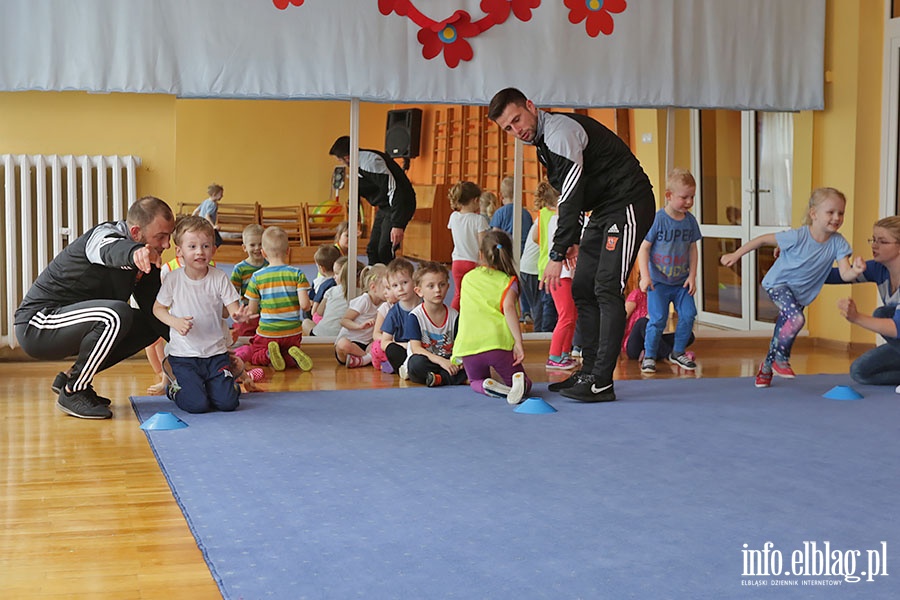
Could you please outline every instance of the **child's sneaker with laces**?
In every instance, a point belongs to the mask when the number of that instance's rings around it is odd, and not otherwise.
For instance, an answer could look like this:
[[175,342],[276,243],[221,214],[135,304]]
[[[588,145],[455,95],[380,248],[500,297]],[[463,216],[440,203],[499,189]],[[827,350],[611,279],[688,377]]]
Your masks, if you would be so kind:
[[578,365],[575,361],[570,358],[563,358],[561,361],[555,361],[549,358],[546,364],[546,368],[550,369],[569,370],[574,368]]
[[685,353],[678,354],[677,357],[674,353],[669,356],[669,361],[674,364],[686,370],[691,371],[696,370],[696,363]]
[[790,363],[786,361],[773,361],[772,369],[776,375],[785,378],[794,378],[795,374],[791,367]]
[[356,368],[362,366],[362,358],[356,355],[348,354],[346,358],[346,368]]
[[434,387],[442,385],[442,378],[440,374],[432,372],[428,372],[426,376],[425,382],[427,387]]
[[772,381],[773,375],[771,370],[766,369],[765,363],[761,363],[755,380],[755,385],[757,388],[770,387]]
[[656,362],[655,358],[649,358],[645,357],[642,361],[641,366],[641,373],[656,373]]

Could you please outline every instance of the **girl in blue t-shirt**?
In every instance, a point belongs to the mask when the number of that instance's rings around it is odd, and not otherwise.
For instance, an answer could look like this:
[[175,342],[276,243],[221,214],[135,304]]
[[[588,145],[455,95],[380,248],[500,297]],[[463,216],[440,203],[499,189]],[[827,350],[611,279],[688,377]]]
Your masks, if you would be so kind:
[[770,387],[773,374],[792,379],[795,375],[789,362],[792,345],[805,323],[803,311],[818,294],[836,260],[842,280],[849,281],[856,279],[865,269],[864,261],[859,257],[851,264],[852,249],[844,237],[836,232],[843,223],[846,199],[843,193],[833,188],[819,188],[814,190],[809,201],[807,216],[802,227],[773,234],[764,234],[749,241],[735,251],[721,256],[721,264],[727,267],[734,265],[743,255],[764,245],[778,246],[780,253],[774,264],[763,279],[762,285],[779,311],[769,351],[759,368],[755,382],[756,387]]

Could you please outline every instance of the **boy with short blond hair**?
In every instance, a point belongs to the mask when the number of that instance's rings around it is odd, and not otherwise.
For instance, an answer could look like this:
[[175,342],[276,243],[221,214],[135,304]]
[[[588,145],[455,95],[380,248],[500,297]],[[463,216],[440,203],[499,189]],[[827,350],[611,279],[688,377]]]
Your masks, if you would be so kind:
[[214,409],[233,412],[239,404],[240,386],[231,370],[226,341],[222,333],[222,305],[236,322],[244,321],[245,313],[241,308],[238,295],[225,273],[209,264],[215,252],[215,230],[207,219],[197,216],[186,216],[177,221],[173,236],[177,254],[184,266],[173,271],[163,281],[153,308],[153,315],[170,328],[170,339],[167,350],[171,378],[166,393],[181,409],[191,413],[202,413]]
[[[258,270],[269,265],[262,253],[262,236],[264,229],[260,224],[249,224],[242,230],[242,248],[247,253],[247,257],[235,265],[232,271],[230,280],[237,290],[240,296],[242,304],[246,305],[248,301],[244,296],[251,277]],[[233,331],[234,338],[242,336],[252,336],[256,330],[256,321],[252,320],[242,324],[235,324]]]
[[429,261],[421,264],[414,274],[415,293],[423,301],[408,314],[406,327],[410,336],[408,351],[407,372],[410,380],[416,383],[423,383],[429,387],[465,384],[467,379],[464,369],[450,360],[458,327],[458,311],[444,304],[449,285],[449,273],[446,267],[441,263]]
[[250,314],[260,314],[257,332],[251,339],[249,345],[238,348],[236,354],[245,361],[260,365],[271,365],[277,371],[285,370],[286,364],[282,352],[286,352],[295,364],[304,371],[312,369],[312,359],[299,348],[302,338],[302,310],[309,310],[311,303],[308,293],[309,283],[305,275],[300,269],[287,264],[288,236],[280,227],[268,227],[262,235],[262,247],[263,253],[270,265],[257,271],[251,277],[245,295],[249,301],[248,310]]
[[678,318],[672,352],[663,358],[687,370],[695,371],[696,365],[691,355],[686,352],[697,313],[694,297],[698,267],[698,252],[697,243],[702,237],[697,219],[689,212],[693,205],[696,185],[693,175],[685,169],[675,169],[667,175],[664,207],[657,211],[654,221],[639,249],[637,260],[640,270],[640,289],[647,293],[648,321],[644,343],[644,356],[641,366],[642,373],[654,373],[660,341],[668,320],[670,303],[674,305]]

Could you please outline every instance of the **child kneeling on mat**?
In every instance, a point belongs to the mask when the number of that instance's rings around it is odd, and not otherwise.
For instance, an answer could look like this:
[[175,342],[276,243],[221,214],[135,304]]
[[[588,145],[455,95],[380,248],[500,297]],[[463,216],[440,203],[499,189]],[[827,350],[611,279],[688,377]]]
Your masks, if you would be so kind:
[[211,223],[203,217],[187,216],[177,222],[173,235],[177,255],[183,262],[184,267],[171,272],[163,281],[153,308],[154,315],[163,323],[170,327],[170,341],[167,347],[168,362],[172,377],[167,389],[167,395],[181,409],[191,413],[203,413],[211,410],[234,411],[239,405],[240,386],[232,371],[222,324],[222,305],[234,321],[240,323],[246,320],[245,310],[241,308],[238,294],[225,272],[209,265],[215,251],[215,232]]
[[299,268],[287,265],[288,237],[283,229],[274,226],[266,228],[262,237],[263,254],[269,262],[269,266],[256,271],[251,278],[244,296],[249,300],[248,311],[251,315],[259,313],[260,317],[256,335],[251,338],[249,345],[238,348],[235,354],[246,362],[264,366],[271,365],[277,371],[283,371],[287,365],[283,352],[303,371],[311,371],[313,364],[311,358],[299,348],[302,338],[302,311],[310,310],[309,283],[304,273]]
[[[520,404],[533,385],[523,369],[524,351],[518,312],[518,288],[515,264],[512,253],[512,242],[505,232],[493,230],[486,233],[480,244],[479,258],[480,266],[468,272],[463,279],[458,334],[454,343],[453,356],[461,358],[472,389],[490,396],[505,397],[509,404]],[[491,379],[491,367],[496,371],[502,382]]]

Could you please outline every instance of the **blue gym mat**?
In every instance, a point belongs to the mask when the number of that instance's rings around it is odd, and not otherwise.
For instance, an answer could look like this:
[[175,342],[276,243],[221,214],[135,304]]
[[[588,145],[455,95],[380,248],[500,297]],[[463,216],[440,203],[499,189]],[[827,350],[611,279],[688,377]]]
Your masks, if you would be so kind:
[[246,394],[237,413],[189,415],[159,396],[131,399],[141,422],[160,411],[172,411],[190,427],[146,434],[225,599],[252,598],[517,598],[656,599],[735,598],[900,598],[900,524],[897,519],[900,401],[892,387],[854,386],[865,398],[853,401],[822,398],[835,385],[853,385],[846,375],[816,375],[776,381],[772,389],[755,389],[752,379],[666,379],[616,382],[619,403],[580,405],[537,385],[534,392],[559,410],[551,415],[518,414],[503,401],[475,394],[468,387]]

